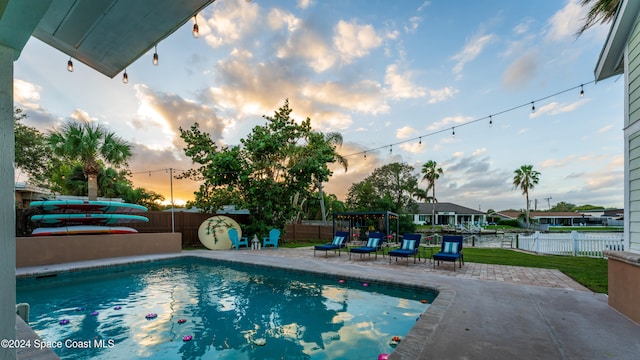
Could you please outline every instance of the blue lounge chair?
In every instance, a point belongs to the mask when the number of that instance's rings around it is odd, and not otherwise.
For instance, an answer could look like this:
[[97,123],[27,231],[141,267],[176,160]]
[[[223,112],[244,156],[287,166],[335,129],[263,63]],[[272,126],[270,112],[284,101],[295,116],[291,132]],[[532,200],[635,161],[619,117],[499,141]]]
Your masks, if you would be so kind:
[[403,257],[407,258],[407,267],[409,263],[408,257],[413,256],[415,265],[416,261],[416,257],[420,260],[419,247],[421,239],[421,234],[404,234],[402,239],[401,246],[399,249],[392,250],[388,252],[389,257],[390,255],[389,261],[391,264],[391,256],[395,257],[397,262],[398,257]]
[[232,248],[235,247],[237,251],[238,250],[240,246],[244,246],[248,248],[248,238],[246,237],[239,238],[238,231],[234,228],[230,228],[228,231],[228,235],[232,243]]
[[263,238],[263,248],[267,248],[267,245],[272,245],[276,250],[278,247],[278,243],[280,235],[280,230],[276,229],[271,229],[269,232],[269,236]]
[[[385,241],[385,235],[381,232],[370,232],[366,246],[363,246],[355,248],[351,248],[349,251],[349,258],[351,261],[351,253],[359,253],[362,258],[362,254],[369,254],[374,253],[377,260],[377,253],[382,250],[382,246],[384,245]],[[384,257],[384,252],[382,252],[382,253]]]
[[444,235],[442,240],[441,249],[438,253],[433,255],[434,269],[435,269],[436,262],[445,261],[454,262],[454,272],[456,267],[455,261],[458,260],[460,268],[464,264],[463,251],[463,236],[457,235]]
[[337,250],[339,257],[341,252],[341,249],[346,248],[346,245],[349,239],[349,232],[341,232],[339,231],[335,233],[334,238],[332,242],[328,244],[315,246],[314,249],[314,258],[316,251],[325,251],[325,257],[327,257],[327,252],[330,250],[334,250],[334,254]]

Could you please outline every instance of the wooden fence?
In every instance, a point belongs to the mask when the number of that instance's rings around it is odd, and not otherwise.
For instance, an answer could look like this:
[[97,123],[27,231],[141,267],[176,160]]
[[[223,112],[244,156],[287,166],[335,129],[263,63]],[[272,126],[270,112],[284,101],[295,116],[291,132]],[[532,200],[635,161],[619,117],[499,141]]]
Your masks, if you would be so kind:
[[[175,212],[173,228],[175,233],[182,233],[182,247],[203,247],[198,237],[198,230],[201,224],[207,219],[216,215],[214,214],[181,212]],[[329,242],[333,237],[333,229],[331,225],[327,226],[318,225],[296,224],[288,224],[282,236],[282,242]],[[172,216],[171,212],[149,212],[140,214],[148,218],[150,222],[144,223],[133,223],[126,226],[137,229],[141,233],[168,233],[172,232]],[[28,211],[17,210],[16,216],[16,236],[28,236],[33,229],[34,224],[30,223],[29,219],[32,213]],[[242,226],[248,223],[248,215],[240,214],[223,214],[233,219]]]

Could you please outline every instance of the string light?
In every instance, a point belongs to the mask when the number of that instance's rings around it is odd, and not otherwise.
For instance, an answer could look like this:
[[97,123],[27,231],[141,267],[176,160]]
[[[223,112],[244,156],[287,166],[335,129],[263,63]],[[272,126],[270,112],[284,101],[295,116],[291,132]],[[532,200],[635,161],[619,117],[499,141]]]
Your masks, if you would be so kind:
[[536,110],[535,105],[535,104],[532,100],[531,105],[532,103],[531,112],[532,114],[535,113]]
[[195,16],[193,17],[195,22],[193,26],[193,31],[192,33],[194,38],[198,38],[199,36],[199,27],[197,23],[197,15],[193,15]]
[[452,127],[452,138],[455,138],[455,127]]
[[419,146],[422,146],[422,137],[420,137],[419,140]]
[[128,75],[126,71],[126,68],[125,68],[122,80],[123,83],[127,84],[128,82]]
[[580,98],[584,98],[584,92],[583,85],[581,85]]
[[[559,91],[555,93],[533,100],[535,101],[526,102],[522,104],[496,112],[491,115],[480,118],[478,118],[462,123],[457,124],[458,127],[470,125],[477,122],[489,119],[489,125],[493,126],[493,116],[496,116],[504,114],[520,109],[524,107],[531,106],[533,113],[535,110],[535,102],[540,102],[577,89],[580,88],[582,93],[584,85],[594,84],[596,80],[591,80],[591,81]],[[455,136],[455,128],[453,127],[434,131],[430,133],[425,134],[401,141],[395,144],[402,144],[417,140],[421,141],[421,138],[435,135],[446,132],[450,130],[452,131],[452,136]],[[382,145],[375,148],[371,148],[361,151],[345,155],[342,157],[348,157],[386,148],[391,145]]]
[[367,155],[366,150],[364,153],[364,158],[366,161]]
[[69,72],[73,72],[74,70],[72,59],[71,57],[70,57],[67,63],[67,69]]
[[158,44],[154,45],[153,63],[154,66],[157,66],[159,62],[159,58],[157,52],[157,45]]
[[393,148],[392,150],[392,145],[389,145],[389,153],[392,154]]

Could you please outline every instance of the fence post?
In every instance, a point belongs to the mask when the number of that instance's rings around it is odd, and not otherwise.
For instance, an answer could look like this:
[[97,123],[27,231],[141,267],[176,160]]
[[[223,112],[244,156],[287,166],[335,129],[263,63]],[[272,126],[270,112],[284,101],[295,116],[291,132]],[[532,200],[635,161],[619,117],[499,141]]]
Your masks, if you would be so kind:
[[571,238],[573,241],[573,256],[577,256],[578,252],[578,235],[577,231],[573,230],[571,233]]
[[540,232],[539,231],[535,231],[534,238],[534,251],[537,253],[539,253],[539,246],[540,241],[539,240],[540,236]]

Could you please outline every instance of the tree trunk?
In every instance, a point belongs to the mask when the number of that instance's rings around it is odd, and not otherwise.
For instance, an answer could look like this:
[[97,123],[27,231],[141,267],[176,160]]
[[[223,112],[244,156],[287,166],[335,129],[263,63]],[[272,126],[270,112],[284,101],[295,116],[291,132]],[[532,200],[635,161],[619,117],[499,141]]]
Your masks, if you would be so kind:
[[525,193],[526,199],[526,212],[525,217],[526,215],[525,223],[526,221],[526,227],[528,228],[530,227],[529,220],[529,201],[528,192]]
[[319,197],[321,210],[321,214],[323,223],[323,225],[327,226],[327,219],[325,207],[324,197],[323,195],[322,182],[319,181],[317,185],[318,187]]
[[88,181],[88,199],[91,200],[97,200],[98,193],[97,174],[89,174],[87,175]]

